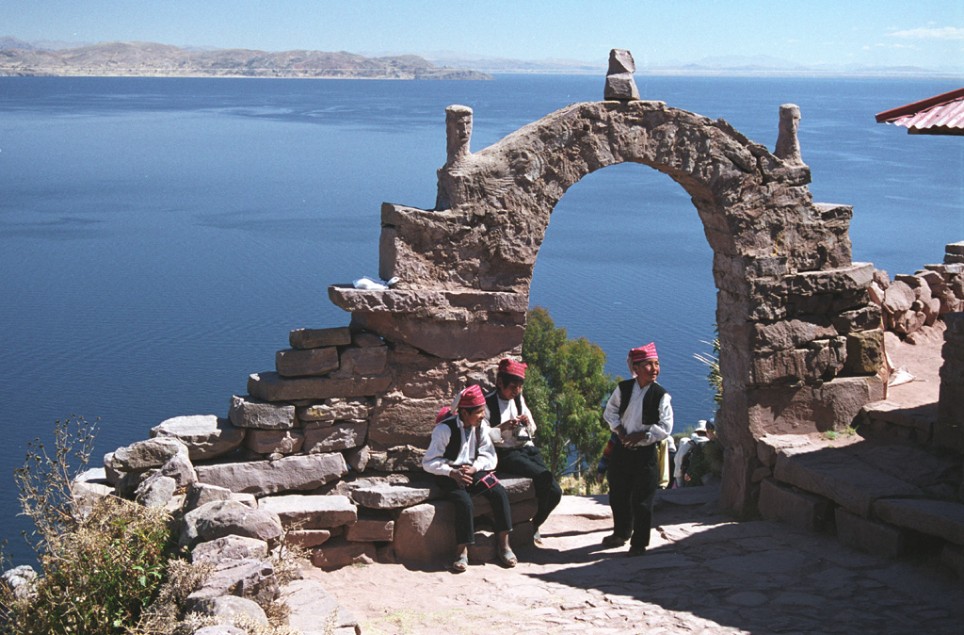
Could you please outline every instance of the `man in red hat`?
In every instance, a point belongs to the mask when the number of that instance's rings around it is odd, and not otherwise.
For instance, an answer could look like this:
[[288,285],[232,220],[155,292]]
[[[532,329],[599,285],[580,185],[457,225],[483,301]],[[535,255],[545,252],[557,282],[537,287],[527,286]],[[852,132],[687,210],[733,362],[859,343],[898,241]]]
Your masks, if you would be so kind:
[[672,434],[673,414],[670,395],[656,380],[661,370],[655,344],[651,343],[630,350],[630,365],[636,377],[621,382],[608,400],[603,417],[619,440],[614,443],[607,472],[610,505],[613,513],[614,529],[612,534],[602,540],[605,547],[619,547],[630,541],[629,556],[643,555],[648,547],[651,532],[653,503],[660,478],[658,466],[657,445]]
[[496,467],[497,459],[485,418],[485,399],[480,386],[472,385],[462,391],[453,405],[454,412],[438,412],[440,418],[433,430],[430,443],[422,462],[423,469],[435,475],[438,483],[455,505],[455,518],[457,557],[451,566],[454,572],[466,571],[468,564],[468,546],[474,543],[474,509],[472,497],[480,494],[485,496],[491,504],[498,543],[498,557],[505,567],[514,567],[518,562],[509,544],[509,533],[512,527],[510,506],[506,491],[492,472]]
[[496,381],[496,389],[486,396],[487,419],[491,427],[491,434],[498,458],[498,472],[531,478],[535,489],[538,510],[532,520],[535,529],[534,542],[538,545],[543,544],[539,528],[562,498],[562,490],[545,464],[540,452],[533,442],[536,426],[531,413],[525,403],[522,392],[527,364],[508,358],[500,360]]

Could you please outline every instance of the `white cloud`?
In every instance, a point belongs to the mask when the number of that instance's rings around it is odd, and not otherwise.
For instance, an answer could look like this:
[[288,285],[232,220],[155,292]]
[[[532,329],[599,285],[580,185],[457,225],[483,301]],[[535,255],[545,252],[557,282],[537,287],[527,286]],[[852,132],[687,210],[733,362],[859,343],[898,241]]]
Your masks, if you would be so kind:
[[906,39],[964,40],[964,28],[954,27],[928,27],[926,28],[919,28],[899,30],[889,33],[888,36]]

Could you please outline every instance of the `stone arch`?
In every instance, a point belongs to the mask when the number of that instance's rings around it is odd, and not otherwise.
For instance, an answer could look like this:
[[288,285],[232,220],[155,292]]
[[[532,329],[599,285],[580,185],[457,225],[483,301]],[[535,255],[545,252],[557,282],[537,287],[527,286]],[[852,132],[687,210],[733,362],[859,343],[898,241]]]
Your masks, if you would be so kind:
[[438,200],[434,211],[383,203],[379,276],[400,280],[392,289],[371,291],[335,286],[328,291],[333,302],[352,313],[352,327],[380,334],[391,350],[392,379],[376,390],[378,398],[369,433],[371,444],[389,449],[428,438],[433,406],[468,380],[483,380],[501,355],[520,352],[534,264],[553,209],[568,188],[592,172],[616,163],[639,162],[667,175],[689,193],[712,251],[725,397],[717,420],[725,453],[723,504],[738,516],[752,513],[755,499],[753,472],[758,466],[756,439],[771,432],[810,432],[848,426],[863,404],[883,397],[881,370],[883,339],[878,308],[868,300],[873,265],[852,262],[848,232],[851,207],[814,203],[808,188],[810,170],[800,159],[794,129],[800,113],[793,106],[782,109],[778,156],[743,136],[723,120],[714,120],[657,101],[627,100],[577,103],[545,116],[475,154],[470,149],[472,110],[460,105],[447,109],[447,163],[439,170]]

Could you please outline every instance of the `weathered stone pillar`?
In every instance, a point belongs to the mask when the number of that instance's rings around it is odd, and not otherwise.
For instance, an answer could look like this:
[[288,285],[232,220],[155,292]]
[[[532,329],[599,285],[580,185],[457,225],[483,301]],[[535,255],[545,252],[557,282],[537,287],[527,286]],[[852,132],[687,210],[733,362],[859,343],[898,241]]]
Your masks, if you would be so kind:
[[786,163],[793,165],[804,165],[801,154],[797,133],[801,116],[799,106],[792,104],[784,104],[780,106],[778,138],[774,154]]
[[469,154],[473,122],[473,111],[470,107],[459,105],[452,105],[446,108],[446,143],[447,154],[446,165],[451,166]]

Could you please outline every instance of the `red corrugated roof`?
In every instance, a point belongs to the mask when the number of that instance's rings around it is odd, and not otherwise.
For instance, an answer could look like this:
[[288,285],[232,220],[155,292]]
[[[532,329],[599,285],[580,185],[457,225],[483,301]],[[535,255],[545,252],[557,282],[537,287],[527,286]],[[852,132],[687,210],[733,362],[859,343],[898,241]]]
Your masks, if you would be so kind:
[[879,123],[890,123],[908,128],[909,134],[927,134],[964,135],[964,88],[962,88],[923,100],[878,113],[875,120]]

